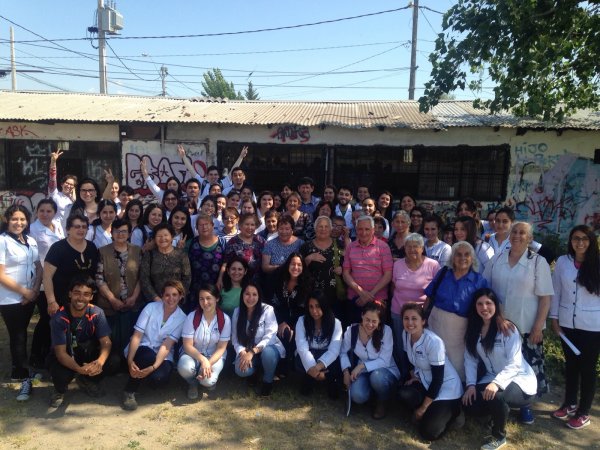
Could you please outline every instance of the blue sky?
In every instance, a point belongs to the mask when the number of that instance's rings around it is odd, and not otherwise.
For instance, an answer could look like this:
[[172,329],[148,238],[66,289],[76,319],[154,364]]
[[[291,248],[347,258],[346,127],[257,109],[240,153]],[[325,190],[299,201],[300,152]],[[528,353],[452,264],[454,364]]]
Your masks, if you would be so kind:
[[[286,30],[228,36],[169,39],[112,39],[107,50],[109,94],[158,95],[161,90],[159,71],[162,64],[168,68],[167,91],[170,96],[191,97],[200,95],[202,73],[216,66],[242,92],[251,79],[263,100],[400,100],[408,98],[412,9],[340,22]],[[157,36],[217,33],[294,25],[334,19],[405,7],[409,1],[389,1],[363,2],[338,0],[289,2],[223,0],[219,2],[171,0],[167,1],[117,1],[116,8],[124,17],[123,37]],[[4,0],[0,14],[15,23],[16,56],[18,69],[41,70],[45,73],[18,74],[19,90],[61,90],[99,93],[98,69],[96,41],[80,40],[20,43],[19,41],[41,39],[19,27],[24,27],[50,40],[86,37],[86,29],[93,24],[97,0],[59,0],[51,3],[44,0]],[[420,95],[431,68],[426,56],[434,49],[434,39],[441,30],[441,15],[421,7],[419,21],[418,62],[416,98]],[[0,69],[9,68],[10,52],[8,43],[10,23],[0,17]],[[449,0],[420,0],[420,6],[444,12],[455,2]],[[0,89],[11,89],[10,75],[0,79]],[[455,93],[458,99],[473,98],[469,91]],[[57,48],[57,44],[80,54]]]

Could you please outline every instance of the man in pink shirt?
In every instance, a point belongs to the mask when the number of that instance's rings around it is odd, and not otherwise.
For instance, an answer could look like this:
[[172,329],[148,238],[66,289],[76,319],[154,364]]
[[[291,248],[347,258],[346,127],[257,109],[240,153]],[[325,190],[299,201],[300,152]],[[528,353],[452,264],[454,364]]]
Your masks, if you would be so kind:
[[343,277],[348,286],[348,297],[353,304],[350,317],[352,321],[356,322],[360,321],[360,311],[366,303],[376,300],[386,303],[388,295],[387,289],[392,277],[393,261],[390,249],[386,243],[376,238],[374,234],[374,222],[372,217],[363,214],[356,221],[356,230],[357,240],[353,242],[346,248],[343,269]]

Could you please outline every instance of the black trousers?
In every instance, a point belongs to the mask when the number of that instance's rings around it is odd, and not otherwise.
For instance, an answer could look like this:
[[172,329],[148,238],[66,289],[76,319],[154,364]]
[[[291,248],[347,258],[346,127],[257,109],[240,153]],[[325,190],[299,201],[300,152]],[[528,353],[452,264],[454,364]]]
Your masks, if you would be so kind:
[[[173,368],[173,363],[165,359],[150,375],[143,379],[129,377],[128,381],[125,387],[125,392],[137,392],[140,385],[144,380],[148,380],[153,388],[159,388],[167,385]],[[140,370],[150,366],[154,363],[157,354],[151,348],[144,346],[139,346],[133,360]]]
[[9,344],[11,356],[13,372],[24,370],[27,366],[27,329],[35,307],[35,303],[31,302],[24,305],[20,303],[7,305],[0,305],[0,314],[1,314],[9,335]]
[[[423,417],[418,426],[419,432],[424,439],[432,441],[437,439],[441,436],[451,423],[459,417],[461,413],[461,398],[450,400],[436,400],[428,407]],[[424,387],[421,383],[414,383],[407,386],[401,386],[398,392],[399,401],[412,411],[418,408],[422,403],[426,396],[426,391]]]
[[476,398],[472,405],[467,407],[467,411],[476,415],[490,414],[492,419],[492,435],[499,440],[506,436],[506,424],[509,414],[511,408],[520,408],[529,405],[533,395],[525,394],[519,386],[512,381],[505,390],[498,390],[495,396],[492,400],[484,400],[482,394],[488,384],[486,383],[476,385]]
[[41,291],[36,302],[39,313],[39,318],[34,331],[32,339],[30,357],[30,366],[37,368],[44,368],[46,360],[50,351],[51,341],[50,318],[47,309],[47,299],[44,291]]
[[[57,392],[62,393],[66,392],[69,384],[78,373],[62,365],[57,359],[52,351],[48,358],[49,369],[54,387]],[[74,360],[80,365],[94,361],[97,359],[100,353],[100,347],[99,342],[95,340],[80,343],[73,351]],[[99,375],[92,377],[84,376],[90,381],[97,383],[104,377],[116,373],[119,367],[119,360],[111,355],[106,361],[103,367],[103,371]]]
[[[561,339],[565,360],[565,405],[575,405],[579,404],[578,410],[578,414],[589,415],[593,400],[596,388],[596,365],[600,351],[600,332],[595,332],[576,329],[563,328],[562,329],[567,338],[580,350],[581,355],[576,356],[568,346]],[[580,389],[579,402],[577,402],[577,396]]]

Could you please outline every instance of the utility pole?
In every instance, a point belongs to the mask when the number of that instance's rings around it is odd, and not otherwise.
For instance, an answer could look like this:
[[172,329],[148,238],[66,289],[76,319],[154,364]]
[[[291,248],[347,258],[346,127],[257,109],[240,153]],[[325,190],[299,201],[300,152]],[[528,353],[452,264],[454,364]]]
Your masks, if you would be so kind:
[[103,24],[104,0],[98,0],[97,20],[98,36],[99,65],[100,94],[107,94],[107,86],[106,63],[106,53],[105,28]]
[[418,18],[419,0],[413,0],[413,17],[412,30],[411,53],[410,75],[409,84],[409,100],[414,100],[414,96],[416,75],[416,68],[417,70],[416,61],[417,44],[418,34]]
[[168,74],[168,70],[166,66],[162,65],[160,69],[160,75],[162,82],[162,89],[161,96],[166,97],[167,93],[166,88],[166,78]]
[[15,53],[14,44],[14,30],[12,26],[10,28],[10,40],[11,62],[11,79],[12,91],[16,91],[17,87],[16,72]]

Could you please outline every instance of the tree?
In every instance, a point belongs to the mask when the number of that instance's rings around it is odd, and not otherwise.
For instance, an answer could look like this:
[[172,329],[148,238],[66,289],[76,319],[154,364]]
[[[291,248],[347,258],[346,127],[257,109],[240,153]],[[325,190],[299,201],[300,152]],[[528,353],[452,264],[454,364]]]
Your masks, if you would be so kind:
[[258,91],[254,88],[252,81],[248,81],[248,89],[244,92],[246,100],[259,100],[259,95]]
[[203,88],[202,95],[207,97],[222,98],[226,98],[234,100],[243,100],[244,98],[239,91],[236,93],[234,85],[232,82],[227,82],[218,68],[214,68],[213,71],[209,70],[203,74],[204,81],[201,82]]
[[[432,64],[431,79],[425,85],[424,95],[419,99],[421,111],[427,111],[437,104],[443,94],[468,87],[480,93],[484,84],[495,84],[492,99],[474,101],[474,106],[489,108],[492,113],[508,110],[519,116],[541,117],[545,120],[561,121],[565,116],[580,108],[597,108],[600,102],[600,36],[600,5],[598,1],[554,0],[459,0],[443,17],[443,32],[437,36],[435,51],[428,57]],[[478,80],[467,83],[467,72],[480,75]],[[486,72],[489,77],[487,81],[481,74]]]

